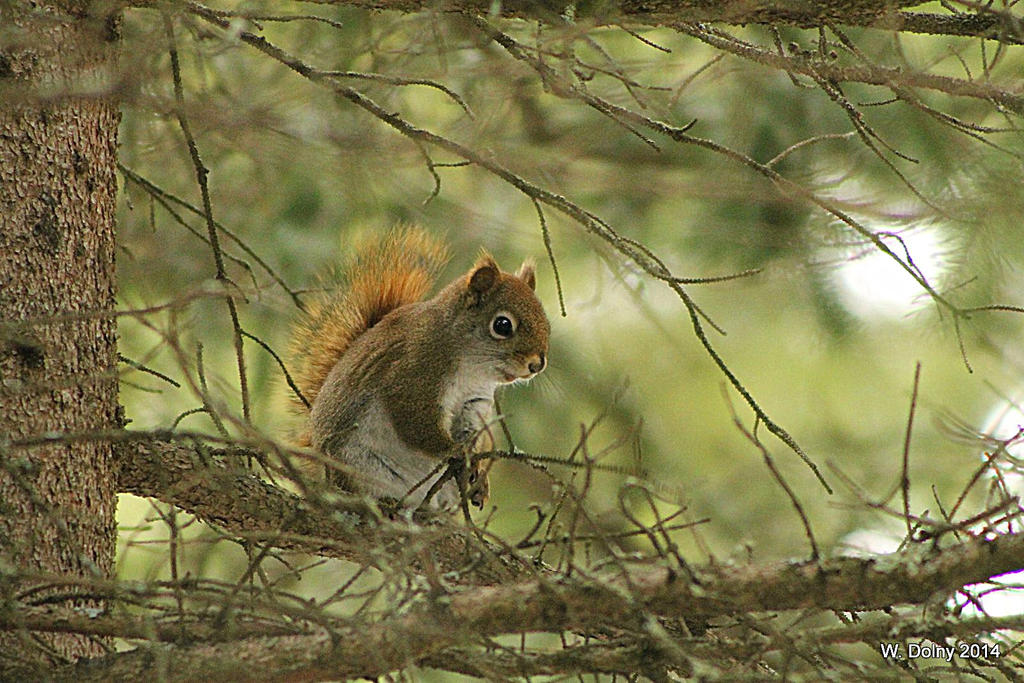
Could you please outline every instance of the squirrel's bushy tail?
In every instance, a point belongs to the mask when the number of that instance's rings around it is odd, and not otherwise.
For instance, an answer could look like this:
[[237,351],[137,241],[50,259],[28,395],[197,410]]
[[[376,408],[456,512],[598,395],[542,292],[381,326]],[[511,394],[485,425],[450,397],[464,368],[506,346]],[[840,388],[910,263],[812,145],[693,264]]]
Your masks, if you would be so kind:
[[[381,320],[387,313],[403,305],[421,300],[432,286],[438,273],[449,257],[443,243],[416,226],[402,226],[394,229],[384,237],[357,244],[346,260],[339,277],[331,278],[334,282],[326,282],[324,294],[308,304],[307,310],[294,324],[291,352],[295,382],[308,404],[312,404],[331,370],[354,339]],[[295,396],[295,404],[305,408],[303,401]]]

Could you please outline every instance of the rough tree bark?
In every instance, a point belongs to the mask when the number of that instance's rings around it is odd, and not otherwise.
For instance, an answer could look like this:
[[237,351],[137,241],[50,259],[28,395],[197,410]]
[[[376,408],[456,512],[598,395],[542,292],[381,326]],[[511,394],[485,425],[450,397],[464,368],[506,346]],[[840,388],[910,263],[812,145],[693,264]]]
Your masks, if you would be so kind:
[[[99,93],[113,61],[117,25],[88,15],[85,2],[17,3],[0,4],[0,248],[0,602],[31,590],[31,586],[3,581],[4,568],[105,578],[112,573],[116,536],[112,445],[100,441],[50,445],[8,452],[4,444],[27,435],[119,427],[116,359],[114,252],[118,108]],[[0,680],[23,678],[34,668],[104,652],[104,641],[73,634],[49,634],[36,641],[19,634],[0,634]],[[91,600],[39,595],[36,600],[58,599],[80,610],[97,605]]]

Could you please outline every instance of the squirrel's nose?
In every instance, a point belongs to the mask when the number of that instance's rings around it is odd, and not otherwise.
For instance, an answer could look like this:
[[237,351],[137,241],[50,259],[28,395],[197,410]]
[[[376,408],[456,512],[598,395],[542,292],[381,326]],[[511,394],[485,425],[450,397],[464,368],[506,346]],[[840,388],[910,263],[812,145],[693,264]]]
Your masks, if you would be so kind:
[[546,365],[546,361],[545,354],[541,353],[536,358],[536,360],[531,361],[528,365],[529,370],[534,374],[538,373],[544,369]]

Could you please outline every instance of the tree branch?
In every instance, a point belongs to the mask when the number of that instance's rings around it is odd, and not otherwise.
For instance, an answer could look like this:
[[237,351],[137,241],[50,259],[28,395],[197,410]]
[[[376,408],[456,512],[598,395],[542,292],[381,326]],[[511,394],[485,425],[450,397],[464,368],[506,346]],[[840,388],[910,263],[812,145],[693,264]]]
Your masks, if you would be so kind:
[[[584,577],[577,569],[574,579],[536,579],[512,584],[440,591],[439,587],[401,612],[372,623],[335,619],[318,634],[253,638],[227,644],[207,644],[171,650],[164,646],[108,656],[101,675],[119,677],[149,673],[158,652],[189,663],[189,669],[171,673],[169,680],[216,678],[230,671],[233,679],[260,678],[260,672],[271,670],[311,679],[333,677],[376,677],[432,656],[447,648],[480,641],[481,637],[540,631],[554,632],[604,630],[611,624],[623,632],[649,632],[651,616],[699,618],[730,617],[741,620],[746,614],[813,607],[843,611],[883,609],[899,604],[922,604],[934,597],[1024,566],[1024,533],[989,540],[977,538],[942,549],[931,543],[907,553],[870,558],[836,558],[819,562],[787,563],[758,567],[712,567],[696,572],[696,584],[667,568],[622,567],[616,574]],[[93,666],[75,668],[73,677],[79,680],[103,680],[88,677]],[[834,629],[819,633],[823,640],[845,640],[842,634]]]
[[[212,450],[201,445],[154,439],[151,435],[141,435],[119,442],[119,491],[157,499],[176,506],[243,539],[283,549],[377,565],[383,548],[393,554],[410,553],[409,542],[414,539],[416,548],[428,549],[429,560],[442,572],[459,572],[460,580],[481,584],[508,580],[534,571],[517,558],[489,547],[464,528],[444,519],[436,519],[427,527],[386,518],[372,502],[340,491],[310,500],[273,485],[240,466],[231,466],[231,461],[242,463],[248,458],[262,459],[262,453],[239,448]],[[420,557],[413,565],[422,571],[428,570]]]
[[[662,616],[686,615],[708,617],[753,611],[818,607],[837,610],[876,609],[902,602],[919,603],[940,592],[946,592],[1024,567],[1024,533],[973,539],[941,549],[937,541],[916,547],[915,552],[868,558],[849,557],[767,566],[708,567],[697,575],[697,586],[666,568],[632,570],[618,580],[618,590],[626,590],[643,609]],[[250,474],[230,471],[218,461],[197,468],[194,452],[178,444],[154,442],[133,445],[134,458],[122,459],[121,490],[162,499],[225,528],[279,547],[350,559],[367,557],[367,543],[380,542],[390,524],[391,534],[408,534],[408,527],[394,522],[371,522],[348,507],[341,521],[314,508],[309,503]],[[594,590],[605,591],[603,580],[585,589],[576,584],[561,587],[545,578],[510,585],[479,587],[475,592],[454,595],[451,608],[461,622],[476,623],[480,632],[516,631],[539,627],[582,628],[592,624]],[[564,623],[545,622],[550,602],[556,595]],[[507,565],[501,573],[504,579],[525,575],[523,566]],[[601,597],[605,609],[615,602],[614,595]],[[623,604],[621,618],[635,606]],[[533,608],[534,600],[543,593],[544,600]]]
[[[793,26],[806,29],[838,25],[927,34],[985,38],[999,40],[1008,44],[1022,44],[1020,18],[1009,12],[962,3],[971,10],[947,15],[923,12],[908,12],[901,9],[925,4],[916,0],[873,0],[865,2],[854,0],[834,0],[818,3],[809,3],[798,0],[730,0],[712,3],[699,0],[623,0],[617,3],[605,2],[580,3],[569,0],[510,0],[500,4],[500,16],[562,24],[570,11],[576,20],[589,19],[601,24],[614,24],[625,21],[648,26],[670,26],[680,23],[719,23],[737,26],[756,24]],[[409,13],[432,10],[493,17],[494,5],[488,0],[445,0],[441,3],[424,0],[311,0],[317,4],[350,6],[372,10],[389,10]],[[125,3],[126,7],[150,7],[153,3],[147,0]],[[246,18],[245,13],[222,12],[221,16]]]

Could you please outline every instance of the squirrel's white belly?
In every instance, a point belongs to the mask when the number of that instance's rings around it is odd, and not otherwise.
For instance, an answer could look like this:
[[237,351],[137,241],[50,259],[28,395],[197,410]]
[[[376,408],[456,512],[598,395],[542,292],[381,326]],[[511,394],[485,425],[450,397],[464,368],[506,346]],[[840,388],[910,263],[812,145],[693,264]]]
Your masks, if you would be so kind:
[[493,417],[493,405],[495,390],[501,383],[495,379],[495,372],[492,364],[471,363],[464,360],[458,364],[451,383],[447,386],[441,398],[441,409],[442,429],[452,437],[455,442],[461,443],[487,429]]
[[[359,490],[375,498],[385,497],[401,501],[402,507],[418,507],[437,479],[444,474],[448,466],[447,460],[431,456],[407,446],[395,430],[389,414],[378,399],[369,403],[358,421],[352,434],[338,455],[343,462],[354,470]],[[430,507],[452,509],[459,503],[459,492],[454,480],[450,480],[431,498]]]

